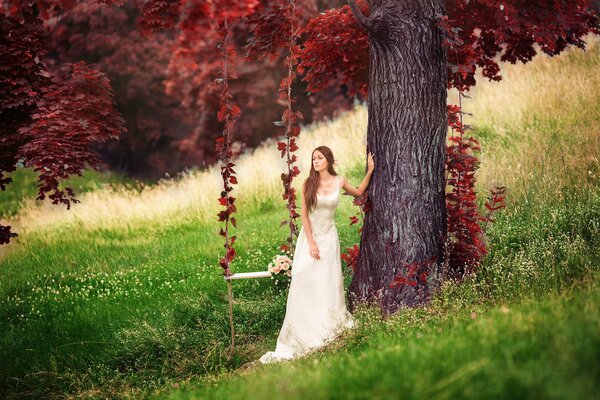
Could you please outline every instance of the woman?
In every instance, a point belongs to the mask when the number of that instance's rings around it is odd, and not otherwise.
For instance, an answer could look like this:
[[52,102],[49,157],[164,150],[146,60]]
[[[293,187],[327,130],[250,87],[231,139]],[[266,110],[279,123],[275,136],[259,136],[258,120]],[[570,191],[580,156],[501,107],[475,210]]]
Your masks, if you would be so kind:
[[374,169],[374,158],[370,152],[368,158],[368,172],[358,188],[353,187],[345,178],[338,175],[334,169],[334,159],[332,151],[327,146],[321,146],[313,150],[310,174],[304,183],[301,207],[302,227],[300,231],[295,250],[285,316],[277,341],[276,350],[265,353],[259,360],[262,364],[295,358],[326,344],[335,338],[344,327],[354,327],[354,320],[346,307],[341,266],[339,236],[334,221],[334,216],[340,197],[340,188],[350,195],[359,196],[363,194],[369,183]]

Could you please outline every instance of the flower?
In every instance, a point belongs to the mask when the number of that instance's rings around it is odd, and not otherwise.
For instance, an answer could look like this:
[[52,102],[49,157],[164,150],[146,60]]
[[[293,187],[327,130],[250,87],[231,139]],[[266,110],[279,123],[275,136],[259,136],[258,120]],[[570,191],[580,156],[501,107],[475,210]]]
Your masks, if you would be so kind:
[[[275,278],[277,284],[277,280],[288,280],[291,276],[291,272],[293,261],[286,255],[275,255],[271,263],[268,264],[268,270],[271,274],[271,278]],[[283,278],[276,278],[280,276]],[[286,277],[282,276],[286,274]]]

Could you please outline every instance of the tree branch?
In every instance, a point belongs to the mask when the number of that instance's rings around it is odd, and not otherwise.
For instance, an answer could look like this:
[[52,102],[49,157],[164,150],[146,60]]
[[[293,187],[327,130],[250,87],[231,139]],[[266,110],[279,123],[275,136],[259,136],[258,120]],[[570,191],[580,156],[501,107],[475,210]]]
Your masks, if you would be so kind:
[[[370,30],[371,26],[371,20],[362,13],[358,7],[355,1],[356,0],[348,0],[348,4],[357,22],[361,28],[368,32]],[[369,6],[371,3],[371,1],[369,1]]]

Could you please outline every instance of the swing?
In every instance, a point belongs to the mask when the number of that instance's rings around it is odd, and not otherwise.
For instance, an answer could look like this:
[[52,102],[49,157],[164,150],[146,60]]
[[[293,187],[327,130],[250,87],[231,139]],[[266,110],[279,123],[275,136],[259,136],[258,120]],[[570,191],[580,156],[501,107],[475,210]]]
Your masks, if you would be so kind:
[[[282,245],[281,250],[290,249],[298,232],[294,220],[300,216],[295,210],[295,189],[291,186],[292,179],[300,174],[297,167],[293,165],[298,158],[290,153],[298,149],[296,139],[301,131],[297,121],[304,118],[300,111],[292,112],[291,83],[293,79],[294,55],[294,45],[298,36],[294,27],[294,21],[292,17],[290,37],[291,42],[288,67],[288,76],[281,80],[278,99],[287,101],[287,108],[283,114],[281,121],[276,121],[275,125],[286,127],[286,133],[287,143],[277,142],[278,148],[281,153],[281,158],[287,157],[288,174],[282,173],[282,179],[285,188],[284,199],[288,200],[288,208],[290,215],[290,220],[282,223],[288,223],[290,230],[288,245]],[[229,239],[226,232],[222,235],[226,237],[226,265],[222,265],[230,275],[225,274],[224,279],[228,286],[229,315],[231,331],[231,350],[229,358],[233,355],[235,337],[233,321],[233,311],[232,280],[272,277],[270,270],[263,271],[236,273],[231,273],[229,266]],[[227,121],[223,137],[218,139],[219,143],[218,148],[224,156],[225,166],[224,183],[225,189],[222,193],[222,204],[227,207],[230,203],[233,207],[233,199],[229,204],[227,199],[229,190],[227,185],[228,177],[227,173],[234,164],[229,161],[229,145],[230,141],[229,130],[230,116],[234,121],[239,115],[239,107],[236,113],[232,113],[233,107],[225,107],[225,112],[220,118]],[[228,58],[225,51],[229,32],[226,18],[224,24],[223,53],[224,51],[223,67],[224,75],[223,80],[227,83],[227,69]],[[227,104],[230,97],[226,83],[222,96]],[[293,11],[294,4],[293,0],[290,3]],[[231,219],[235,227],[235,218]]]
[[[235,349],[235,336],[233,320],[233,301],[231,280],[247,279],[251,279],[271,277],[271,271],[267,270],[263,271],[246,272],[238,273],[233,273],[229,275],[224,275],[224,279],[227,284],[228,292],[229,314],[231,333],[231,347],[229,357],[230,359]],[[290,228],[290,235],[288,239],[289,245],[292,246],[293,238],[298,236],[297,228],[292,220],[300,216],[295,212],[294,193],[294,189],[291,189],[291,178],[288,182],[289,186],[289,193],[286,187],[286,193],[288,200],[288,209],[290,209],[290,221],[283,221],[287,222]],[[299,170],[297,173],[297,167],[293,167],[296,171],[292,172],[291,162],[288,162],[288,176],[293,176],[299,174]],[[287,150],[288,160],[290,160],[289,154],[290,148],[289,144],[290,138],[288,134],[288,145],[286,149]],[[285,153],[282,152],[282,158]],[[296,160],[295,159],[295,155],[292,162]]]
[[[231,334],[231,348],[229,358],[233,354],[235,335],[233,321],[233,301],[231,281],[233,280],[246,279],[251,279],[271,277],[271,273],[268,269],[264,271],[245,272],[239,273],[234,273],[228,276],[224,275],[224,279],[227,283],[228,291],[229,311]],[[288,224],[290,228],[290,237],[288,241],[291,245],[293,237],[297,235],[297,231],[294,223],[291,220]],[[292,201],[290,197],[287,201]],[[288,167],[291,165],[288,162]],[[289,171],[291,174],[291,167]],[[291,215],[298,215],[294,213]],[[288,150],[289,152],[289,145]]]
[[232,280],[247,279],[263,278],[267,277],[271,277],[271,272],[268,270],[264,271],[246,272],[238,273],[234,273],[228,276],[224,276],[224,280],[227,282],[228,290],[229,311],[231,334],[231,349],[229,358],[233,354],[234,348],[234,339],[235,337],[233,321],[233,302],[231,282]]
[[233,313],[233,301],[231,283],[232,280],[243,279],[262,278],[271,276],[271,272],[267,271],[246,272],[242,273],[235,273],[228,276],[224,276],[224,280],[227,282],[228,290],[229,311],[231,332],[231,346],[230,357],[234,350],[234,336]]

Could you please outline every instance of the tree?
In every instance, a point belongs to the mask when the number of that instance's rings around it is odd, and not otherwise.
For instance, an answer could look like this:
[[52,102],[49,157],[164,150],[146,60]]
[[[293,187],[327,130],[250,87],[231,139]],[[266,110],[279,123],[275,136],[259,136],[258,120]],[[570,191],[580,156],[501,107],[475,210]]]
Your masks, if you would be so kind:
[[[451,113],[445,105],[447,88],[453,87],[465,92],[475,84],[475,71],[478,66],[486,79],[501,80],[500,69],[494,57],[500,55],[500,61],[529,62],[539,49],[549,55],[557,55],[570,45],[585,48],[582,37],[590,31],[600,34],[599,17],[591,8],[591,0],[513,0],[502,2],[491,0],[371,0],[367,3],[349,0],[348,5],[311,16],[317,2],[313,0],[296,0],[295,4],[305,12],[300,15],[299,71],[312,94],[341,85],[351,94],[368,94],[369,114],[367,150],[376,154],[376,170],[368,190],[369,208],[362,233],[360,251],[350,289],[351,307],[362,301],[377,301],[388,314],[402,306],[420,304],[419,287],[390,288],[390,282],[407,266],[419,266],[421,274],[430,272],[444,261],[443,245],[447,240],[444,190],[445,136]],[[151,30],[176,28],[180,36],[179,49],[191,55],[202,50],[189,45],[203,43],[225,27],[233,32],[238,24],[249,24],[252,35],[248,45],[261,57],[279,54],[287,41],[276,32],[285,32],[291,23],[286,15],[286,1],[188,0],[178,2],[138,1],[141,12],[140,24],[143,29]],[[71,0],[37,1],[43,15],[50,16],[70,6]],[[19,15],[18,2],[10,1],[3,11],[11,15]],[[243,114],[244,103],[239,103]]]
[[[205,29],[203,40],[188,40],[187,34],[177,35],[175,30],[159,29],[153,32],[151,40],[139,34],[146,28],[160,28],[159,18],[152,18],[146,23],[139,19],[150,11],[138,8],[132,0],[117,8],[94,0],[84,0],[61,14],[59,20],[52,30],[53,51],[44,58],[44,62],[59,65],[81,61],[86,61],[109,78],[115,93],[116,106],[126,120],[127,134],[98,146],[99,153],[111,168],[135,177],[156,178],[167,174],[174,175],[187,168],[212,164],[218,160],[213,144],[222,124],[217,118],[219,104],[217,92],[218,88],[214,81],[220,67],[216,33],[213,29]],[[238,57],[236,64],[238,79],[231,81],[230,92],[245,107],[235,137],[235,146],[254,147],[277,131],[272,123],[281,113],[280,104],[274,102],[274,94],[284,72],[282,54],[269,58],[259,58],[255,48],[251,57]],[[351,98],[341,93],[341,88],[331,88],[319,93],[318,97],[299,96],[296,106],[305,115],[308,122],[330,115],[337,108],[343,109],[351,107]],[[238,54],[242,54],[255,22],[249,19],[238,22],[230,39]],[[304,92],[307,85],[296,79],[292,84],[296,92]],[[333,102],[328,101],[335,93],[339,99]]]
[[445,14],[442,1],[380,1],[371,8],[369,18],[363,14],[353,0],[349,4],[359,24],[369,38],[370,59],[368,89],[368,116],[367,149],[377,155],[377,172],[373,175],[369,191],[372,208],[366,215],[360,246],[361,250],[350,288],[352,303],[376,298],[389,313],[402,304],[410,305],[415,302],[414,290],[407,286],[399,290],[389,288],[389,284],[402,268],[401,260],[407,263],[419,262],[431,257],[441,258],[446,232],[445,182],[444,176],[445,144],[447,125],[446,105],[447,91],[446,51],[442,45],[443,34],[437,25],[437,17]]
[[[53,75],[40,60],[48,48],[48,38],[41,21],[30,8],[25,7],[19,12],[20,21],[0,16],[1,43],[0,81],[0,189],[4,190],[13,179],[4,175],[15,170],[18,162],[22,160],[24,167],[32,167],[38,174],[38,199],[42,200],[47,197],[55,204],[65,204],[68,208],[71,202],[78,202],[71,188],[62,188],[59,182],[73,175],[81,175],[86,164],[98,170],[103,164],[94,149],[94,145],[119,136],[124,127],[124,122],[115,108],[112,99],[113,93],[106,77],[82,63],[64,65]],[[7,226],[0,226],[0,244],[7,244],[16,234]],[[19,10],[15,5],[3,4],[3,11]]]
[[[536,52],[532,45],[537,42],[545,53],[556,55],[570,44],[585,47],[580,38],[591,29],[598,30],[598,18],[589,12],[587,1],[560,2],[556,1],[514,1],[502,3],[484,0],[450,2],[447,14],[443,1],[406,0],[402,1],[383,0],[370,2],[370,16],[364,16],[353,1],[348,2],[358,22],[369,38],[370,52],[368,149],[379,156],[378,173],[374,174],[369,193],[372,203],[372,211],[367,213],[361,241],[361,249],[350,288],[351,302],[376,300],[388,314],[405,305],[416,305],[424,300],[418,296],[418,287],[405,285],[398,291],[390,287],[389,282],[407,266],[417,264],[416,274],[430,273],[433,268],[439,269],[444,261],[443,247],[447,239],[444,167],[447,117],[446,110],[446,84],[462,90],[474,84],[475,65],[482,67],[484,75],[491,79],[499,79],[499,68],[492,58],[505,48],[500,60],[528,62]],[[453,54],[448,55],[443,42],[448,35],[441,27],[453,29],[464,44]],[[454,68],[449,75],[446,70],[447,65]]]

